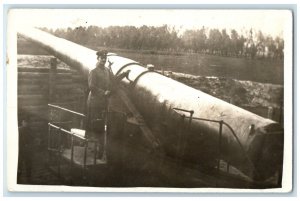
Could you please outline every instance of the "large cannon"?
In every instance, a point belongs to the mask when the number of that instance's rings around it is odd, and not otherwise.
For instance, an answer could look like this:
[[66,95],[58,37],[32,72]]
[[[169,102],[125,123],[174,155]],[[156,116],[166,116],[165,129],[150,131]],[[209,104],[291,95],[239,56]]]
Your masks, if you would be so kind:
[[[113,53],[109,53],[108,58],[114,64],[110,67],[114,75],[119,74],[127,70],[131,70],[128,78],[122,81],[125,86],[130,97],[147,121],[155,136],[161,144],[162,149],[169,155],[190,163],[204,163],[211,164],[213,168],[216,161],[221,159],[236,167],[246,175],[255,180],[265,180],[269,178],[279,171],[281,171],[283,154],[283,130],[277,122],[262,117],[200,91],[185,85],[152,70],[146,68],[137,62],[130,59],[119,56]],[[95,67],[96,61],[96,56],[95,51],[36,29],[24,29],[17,30],[20,35],[39,44],[52,54],[72,67],[82,70],[84,76]]]

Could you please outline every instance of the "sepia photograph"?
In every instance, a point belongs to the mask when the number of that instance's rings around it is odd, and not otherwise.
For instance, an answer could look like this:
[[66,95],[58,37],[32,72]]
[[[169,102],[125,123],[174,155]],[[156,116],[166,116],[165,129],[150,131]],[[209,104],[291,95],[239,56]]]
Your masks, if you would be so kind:
[[116,191],[135,192],[289,192],[292,188],[292,162],[293,140],[292,122],[293,12],[287,9],[141,9],[15,9],[8,10],[7,23],[7,89],[7,150],[7,179],[9,191],[36,192],[40,191],[67,192],[111,192]]

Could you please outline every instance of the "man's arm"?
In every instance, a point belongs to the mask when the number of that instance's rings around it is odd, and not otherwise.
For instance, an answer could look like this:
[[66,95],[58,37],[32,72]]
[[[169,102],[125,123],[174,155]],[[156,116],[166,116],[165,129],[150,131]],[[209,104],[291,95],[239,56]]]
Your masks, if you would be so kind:
[[113,63],[109,59],[108,61],[109,65],[108,66],[110,76],[111,84],[111,91],[110,90],[107,96],[109,96],[111,93],[112,90],[112,94],[115,91],[120,82],[124,77],[128,77],[128,76],[130,72],[130,70],[127,70],[127,71],[120,74],[121,75],[114,76],[113,71],[112,73],[111,67]]
[[127,79],[130,72],[130,70],[126,70],[128,71],[122,73],[116,77],[116,79],[117,83],[121,81],[123,78],[127,77]]
[[[128,71],[122,73],[119,75],[118,75],[114,78],[116,83],[118,84],[123,78],[128,77],[128,76],[130,72],[130,70],[126,70]],[[108,61],[109,65],[108,66],[110,73],[113,75],[111,68],[111,67],[113,63],[113,61],[112,63],[109,59]]]

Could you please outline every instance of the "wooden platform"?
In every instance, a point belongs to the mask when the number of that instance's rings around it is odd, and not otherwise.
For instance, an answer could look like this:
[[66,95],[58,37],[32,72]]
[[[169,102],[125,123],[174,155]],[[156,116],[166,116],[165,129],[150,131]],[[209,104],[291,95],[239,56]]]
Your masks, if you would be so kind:
[[[79,146],[74,146],[73,159],[73,163],[76,165],[84,167],[84,157],[85,147]],[[97,157],[95,161],[94,149],[92,149],[89,147],[87,148],[86,161],[86,166],[99,165],[103,165],[107,163],[107,161],[106,160],[98,159]],[[62,157],[67,160],[71,161],[71,149],[65,149],[62,153]]]

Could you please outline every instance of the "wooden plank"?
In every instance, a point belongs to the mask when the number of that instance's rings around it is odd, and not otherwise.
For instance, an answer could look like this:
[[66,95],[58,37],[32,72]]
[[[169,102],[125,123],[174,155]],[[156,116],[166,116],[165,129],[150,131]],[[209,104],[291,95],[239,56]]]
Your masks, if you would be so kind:
[[41,85],[25,84],[21,85],[19,85],[17,89],[18,91],[18,95],[21,94],[37,94],[46,95],[44,94],[48,93],[48,85],[45,84]]
[[32,72],[45,73],[49,73],[49,68],[43,67],[32,67],[28,66],[30,67],[18,67],[18,73],[23,72]]
[[[41,119],[39,116],[33,115],[30,118],[30,126],[32,127],[36,127],[47,126],[48,124],[48,120],[46,119]],[[18,117],[18,120],[21,121],[22,116],[21,113]]]
[[[45,73],[49,73],[49,67],[40,67],[24,66],[18,66],[18,72],[34,72]],[[67,69],[57,68],[57,72],[60,73],[76,73],[76,71],[74,70]]]
[[54,102],[77,102],[85,100],[85,97],[83,95],[79,94],[74,94],[66,95],[66,91],[65,93],[57,94],[56,95],[56,101]]
[[[23,79],[18,79],[18,85],[31,85],[29,84],[36,85],[48,85],[49,83],[49,78],[43,79],[31,79],[25,78],[27,79],[21,78]],[[72,84],[74,83],[72,79],[59,79],[55,82],[58,84]]]
[[47,96],[40,94],[35,95],[25,94],[21,94],[23,95],[18,95],[18,100],[22,101],[23,100],[35,100],[37,99],[42,100],[46,100],[47,98]]
[[26,85],[30,84],[37,85],[42,85],[47,84],[48,86],[48,78],[42,79],[38,79],[22,78],[18,78],[18,85]]
[[43,101],[37,102],[39,101],[32,102],[34,101],[18,101],[18,107],[20,108],[33,106],[34,107],[44,107],[46,106],[48,102],[47,101],[41,102]]
[[18,79],[46,79],[50,76],[49,75],[48,73],[32,72],[19,72],[18,75]]
[[18,104],[20,107],[27,106],[44,106],[48,104],[48,100],[47,98],[45,99],[37,99],[25,100],[27,99],[23,100],[25,99],[18,100]]
[[83,75],[78,74],[72,74],[72,79],[82,80],[85,79],[81,76]]
[[[34,79],[48,79],[49,77],[49,73],[39,72],[19,72],[18,74],[18,78],[21,79],[29,79],[27,78]],[[55,75],[57,79],[72,79],[72,74],[70,73],[56,73]]]
[[[41,141],[43,141],[43,138],[47,137],[42,135],[45,134],[45,130],[47,130],[47,125],[44,126],[41,126],[37,127],[33,126],[35,127],[31,127],[32,132],[37,135],[37,137],[41,138]],[[44,139],[44,141],[45,143],[46,139]],[[38,135],[39,134],[41,135]]]
[[[38,75],[49,75],[49,72],[39,72],[31,71],[27,71],[25,72],[18,72],[18,75],[23,76]],[[57,75],[66,76],[71,76],[71,78],[73,74],[71,74],[73,73],[69,71],[65,71],[61,72],[60,70],[57,70]],[[48,69],[47,69],[48,71],[50,70]]]
[[41,119],[48,119],[48,107],[46,106],[21,106],[19,107],[18,108],[18,112],[19,112],[21,116],[24,111],[25,113],[30,115],[31,117],[36,116],[40,118]]
[[[33,77],[27,76],[19,76],[18,79],[18,84],[21,85],[27,85],[34,84],[34,85],[47,84],[48,86],[49,82],[49,74],[45,73],[42,76],[38,75],[40,73],[36,73],[38,74],[31,76]],[[69,74],[62,74],[58,73],[56,77],[56,83],[63,84],[74,84],[75,82],[73,80],[71,75]]]
[[84,87],[80,84],[76,83],[66,84],[62,84],[60,83],[56,85],[56,89],[58,90],[75,89],[73,90],[78,89],[82,89],[82,91]]
[[32,116],[31,116],[30,120],[33,122],[44,122],[48,123],[48,117],[47,119],[43,119],[39,116],[34,115]]
[[30,124],[31,128],[37,128],[36,130],[38,130],[38,128],[42,128],[44,129],[44,128],[48,126],[48,122],[44,121],[32,121]]
[[56,73],[56,79],[59,79],[57,80],[62,79],[68,79],[72,80],[72,74],[70,73]]
[[51,103],[58,106],[67,108],[67,109],[70,107],[66,107],[64,106],[72,105],[73,107],[73,105],[78,103],[77,99],[76,101],[71,101],[65,102],[61,101],[63,102],[56,101],[55,103]]
[[57,79],[56,81],[56,85],[62,84],[63,85],[69,84],[73,84],[73,81],[70,79]]
[[30,110],[34,111],[35,109],[37,111],[48,112],[48,108],[46,104],[45,106],[27,106],[21,107],[24,109],[29,111]]
[[29,94],[19,94],[18,97],[18,105],[19,107],[28,106],[43,106],[47,105],[48,101],[48,96],[46,95],[39,94],[35,95]]
[[47,124],[48,126],[48,121],[44,119],[39,118],[41,117],[36,116],[32,116],[30,119],[30,122],[37,124],[37,125],[42,124]]
[[[41,95],[47,97],[48,95],[48,88],[43,88],[40,90],[30,90],[24,91],[26,90],[19,91],[18,89],[18,96],[25,95],[35,96],[36,95]],[[43,89],[45,90],[42,90]]]

